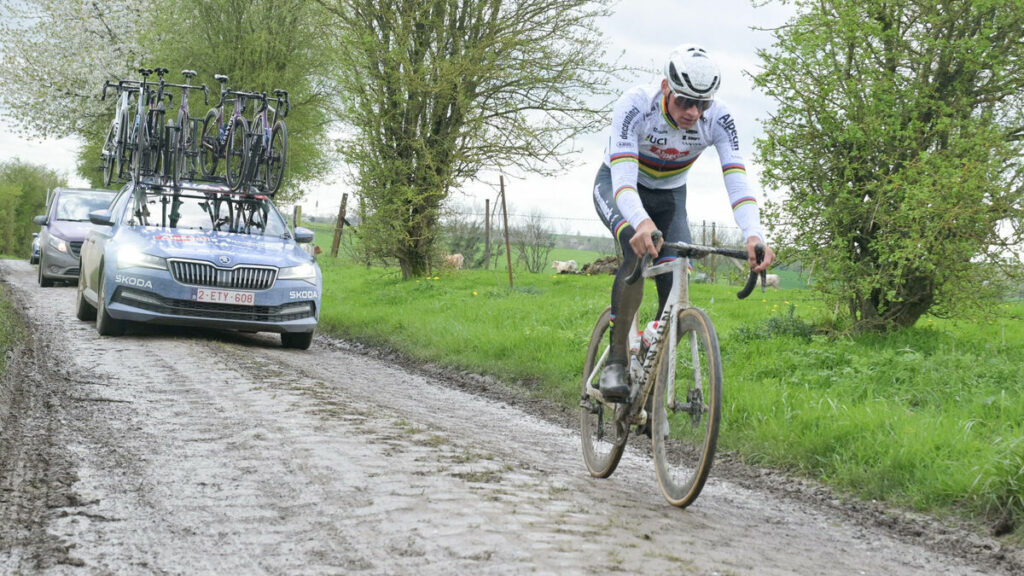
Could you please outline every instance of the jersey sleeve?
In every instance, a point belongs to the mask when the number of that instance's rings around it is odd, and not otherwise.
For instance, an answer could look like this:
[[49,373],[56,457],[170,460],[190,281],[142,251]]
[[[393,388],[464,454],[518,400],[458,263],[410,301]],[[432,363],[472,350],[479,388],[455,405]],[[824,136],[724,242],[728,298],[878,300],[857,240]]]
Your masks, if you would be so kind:
[[608,151],[606,162],[610,168],[614,199],[619,210],[626,219],[634,228],[641,222],[649,217],[644,209],[637,190],[637,185],[639,170],[639,129],[644,112],[648,104],[641,91],[635,89],[627,92],[617,101],[613,109],[612,120],[612,131],[609,136]]
[[744,239],[754,236],[766,240],[761,224],[757,196],[751,188],[746,171],[745,161],[740,149],[734,118],[728,110],[723,109],[716,118],[712,131],[713,142],[721,161],[724,181],[732,208],[735,222],[741,229]]

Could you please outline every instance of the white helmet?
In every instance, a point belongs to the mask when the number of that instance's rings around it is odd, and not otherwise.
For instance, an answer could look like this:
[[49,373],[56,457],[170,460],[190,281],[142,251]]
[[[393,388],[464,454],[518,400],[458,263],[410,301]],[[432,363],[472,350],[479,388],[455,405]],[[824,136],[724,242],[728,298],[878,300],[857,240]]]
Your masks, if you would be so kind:
[[680,95],[696,100],[712,100],[720,84],[720,75],[719,68],[707,53],[705,49],[695,44],[684,44],[675,48],[670,54],[665,66],[665,75],[672,91]]

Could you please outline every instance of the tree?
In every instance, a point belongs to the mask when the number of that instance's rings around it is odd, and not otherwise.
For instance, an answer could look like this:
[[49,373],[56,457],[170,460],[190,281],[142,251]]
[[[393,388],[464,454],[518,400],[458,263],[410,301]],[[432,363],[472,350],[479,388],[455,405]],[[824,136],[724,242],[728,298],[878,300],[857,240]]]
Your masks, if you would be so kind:
[[793,257],[813,264],[820,280],[814,286],[835,303],[844,302],[853,322],[861,329],[890,329],[912,325],[926,312],[951,314],[986,306],[986,293],[975,275],[983,264],[1006,267],[1008,250],[1024,238],[1022,193],[1024,124],[1024,42],[1024,2],[1020,0],[819,0],[797,3],[801,13],[777,33],[773,48],[760,52],[765,65],[755,82],[780,103],[765,127],[766,137],[757,143],[766,183],[789,193],[785,200],[767,206],[782,245],[792,249]]
[[404,279],[425,274],[442,206],[451,189],[486,167],[510,167],[548,173],[564,166],[574,136],[601,127],[606,107],[592,105],[593,98],[608,94],[607,83],[614,69],[603,61],[604,51],[595,19],[606,14],[610,0],[403,0],[371,3],[360,0],[318,0],[332,16],[340,38],[336,74],[348,104],[342,111],[343,122],[353,131],[342,147],[342,154],[356,170],[356,183],[366,203],[367,217],[361,229],[362,239],[399,260]]
[[[195,83],[206,83],[213,92],[211,105],[216,103],[218,85],[211,76],[216,73],[228,74],[231,86],[242,90],[269,91],[279,88],[288,89],[293,107],[288,117],[289,145],[286,177],[290,183],[312,180],[326,171],[330,143],[326,135],[333,103],[322,77],[329,54],[324,48],[319,9],[302,0],[183,0],[169,3],[150,0],[45,0],[30,3],[0,0],[0,34],[4,34],[3,61],[0,65],[0,104],[26,132],[39,137],[77,135],[86,140],[79,157],[79,171],[95,185],[100,184],[100,152],[117,100],[99,98],[104,81],[138,77],[138,67],[169,67],[168,82],[181,83],[180,71],[189,67],[200,73]],[[203,117],[208,109],[201,95],[190,95],[191,116]],[[297,196],[297,187],[284,187],[279,200],[288,201]]]
[[544,222],[542,214],[537,211],[532,211],[523,221],[520,225],[513,227],[510,231],[510,239],[513,250],[517,255],[517,260],[526,266],[527,270],[532,273],[538,273],[544,270],[551,252],[555,245],[554,235]]
[[39,166],[26,163],[19,160],[0,162],[0,254],[9,254],[28,257],[31,249],[31,233],[40,229],[33,222],[33,217],[45,213],[47,195],[53,188],[66,185],[66,179],[55,171]]

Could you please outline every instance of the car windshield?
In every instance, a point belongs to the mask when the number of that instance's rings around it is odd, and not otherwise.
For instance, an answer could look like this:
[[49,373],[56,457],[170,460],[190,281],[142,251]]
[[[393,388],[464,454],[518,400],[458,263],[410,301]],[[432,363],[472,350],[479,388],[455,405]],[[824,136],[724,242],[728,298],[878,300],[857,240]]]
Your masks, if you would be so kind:
[[151,189],[138,196],[132,214],[133,219],[146,226],[182,229],[229,232],[280,237],[291,234],[284,220],[266,197],[259,195],[253,196],[222,193],[180,192],[176,194],[169,191]]
[[89,221],[88,215],[91,211],[104,209],[108,207],[114,195],[110,192],[80,191],[64,191],[59,195],[56,213],[56,220],[69,221]]

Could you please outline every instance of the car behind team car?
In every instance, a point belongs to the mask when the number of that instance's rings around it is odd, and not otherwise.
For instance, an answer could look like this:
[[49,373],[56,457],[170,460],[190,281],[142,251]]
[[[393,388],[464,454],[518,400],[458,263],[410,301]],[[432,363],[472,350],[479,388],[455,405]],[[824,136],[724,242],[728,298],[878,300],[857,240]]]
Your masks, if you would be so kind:
[[91,212],[89,218],[98,227],[89,233],[81,250],[81,266],[77,294],[77,315],[80,320],[96,320],[97,331],[104,336],[120,335],[133,322],[280,333],[283,347],[304,349],[310,347],[319,317],[322,286],[321,272],[313,257],[297,243],[312,242],[313,232],[298,226],[293,234],[269,197],[259,194],[233,193],[225,185],[196,183],[176,189],[151,180],[127,183],[107,209]]
[[62,188],[55,188],[50,196],[46,214],[36,216],[33,221],[41,226],[33,251],[38,244],[38,255],[33,254],[32,263],[38,263],[38,282],[41,287],[51,287],[57,281],[76,281],[79,273],[79,250],[86,235],[94,226],[90,223],[88,215],[91,211],[107,207],[116,194],[114,190]]

